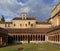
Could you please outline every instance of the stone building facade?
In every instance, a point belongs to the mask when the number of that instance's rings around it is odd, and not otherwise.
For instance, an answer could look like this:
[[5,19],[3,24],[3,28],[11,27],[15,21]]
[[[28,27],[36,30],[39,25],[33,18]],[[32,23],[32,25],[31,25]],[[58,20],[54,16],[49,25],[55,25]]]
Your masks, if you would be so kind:
[[5,45],[9,44],[8,43],[8,31],[2,28],[0,28],[0,46]]
[[58,3],[56,7],[52,10],[51,15],[51,16],[47,21],[43,22],[37,22],[35,17],[27,17],[27,14],[24,12],[23,12],[21,17],[17,17],[13,18],[11,22],[0,22],[0,27],[6,29],[8,31],[8,35],[13,37],[13,41],[16,42],[29,43],[34,43],[47,42],[56,43],[60,43],[60,3]]

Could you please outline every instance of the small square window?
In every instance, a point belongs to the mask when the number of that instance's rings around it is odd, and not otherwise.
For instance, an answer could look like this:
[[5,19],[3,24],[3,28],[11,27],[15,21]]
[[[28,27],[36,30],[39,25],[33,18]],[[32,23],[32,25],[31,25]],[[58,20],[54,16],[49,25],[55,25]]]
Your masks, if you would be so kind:
[[19,25],[22,26],[22,24]]
[[28,22],[28,25],[30,25],[30,22]]
[[31,27],[33,27],[33,24],[31,24]]
[[13,25],[16,26],[16,24]]
[[27,24],[24,25],[27,27]]

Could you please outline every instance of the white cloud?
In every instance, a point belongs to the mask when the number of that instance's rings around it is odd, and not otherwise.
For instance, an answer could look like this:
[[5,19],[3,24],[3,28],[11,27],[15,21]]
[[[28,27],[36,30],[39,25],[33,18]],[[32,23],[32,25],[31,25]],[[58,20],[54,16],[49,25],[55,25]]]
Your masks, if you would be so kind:
[[11,22],[12,18],[6,18],[7,19],[4,21],[8,22],[6,21]]
[[21,2],[17,4],[20,4],[22,6],[26,5]]
[[[29,16],[36,16],[34,17],[39,18],[39,20],[43,19],[44,20],[49,17],[50,17],[50,13],[52,9],[60,0],[54,0],[54,2],[50,4],[46,4],[41,0],[36,1],[38,0],[28,0],[28,2],[24,3],[21,2],[17,2],[17,0],[0,0],[0,15],[10,16],[9,17],[9,19],[8,18],[6,19],[7,21],[12,19],[10,19],[10,18],[17,17],[15,16],[20,16],[21,14],[21,12],[26,11],[24,12],[28,12]],[[29,15],[29,13],[30,13],[30,14]]]
[[29,7],[25,7],[22,11],[23,12],[27,12],[27,14],[30,10],[30,8]]

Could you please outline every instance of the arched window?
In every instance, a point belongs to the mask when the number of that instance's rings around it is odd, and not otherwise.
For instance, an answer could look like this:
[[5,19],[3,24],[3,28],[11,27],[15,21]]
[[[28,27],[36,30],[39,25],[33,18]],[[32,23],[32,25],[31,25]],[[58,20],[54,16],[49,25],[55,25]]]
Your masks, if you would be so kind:
[[13,25],[16,26],[16,24]]
[[60,13],[57,15],[60,16]]
[[33,24],[31,24],[31,27],[33,27]]
[[30,25],[30,22],[28,22],[28,25]]
[[19,25],[22,26],[22,24]]
[[27,27],[27,24],[24,25]]

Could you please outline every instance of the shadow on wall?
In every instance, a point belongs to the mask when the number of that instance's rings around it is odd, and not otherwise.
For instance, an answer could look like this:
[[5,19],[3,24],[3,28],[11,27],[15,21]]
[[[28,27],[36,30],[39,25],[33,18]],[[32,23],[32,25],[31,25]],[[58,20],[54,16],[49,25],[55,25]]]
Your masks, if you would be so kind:
[[8,36],[8,44],[12,44],[13,42],[13,37],[12,36]]
[[12,36],[8,36],[8,45],[15,45],[22,44],[22,42],[18,41],[14,41],[13,37]]

